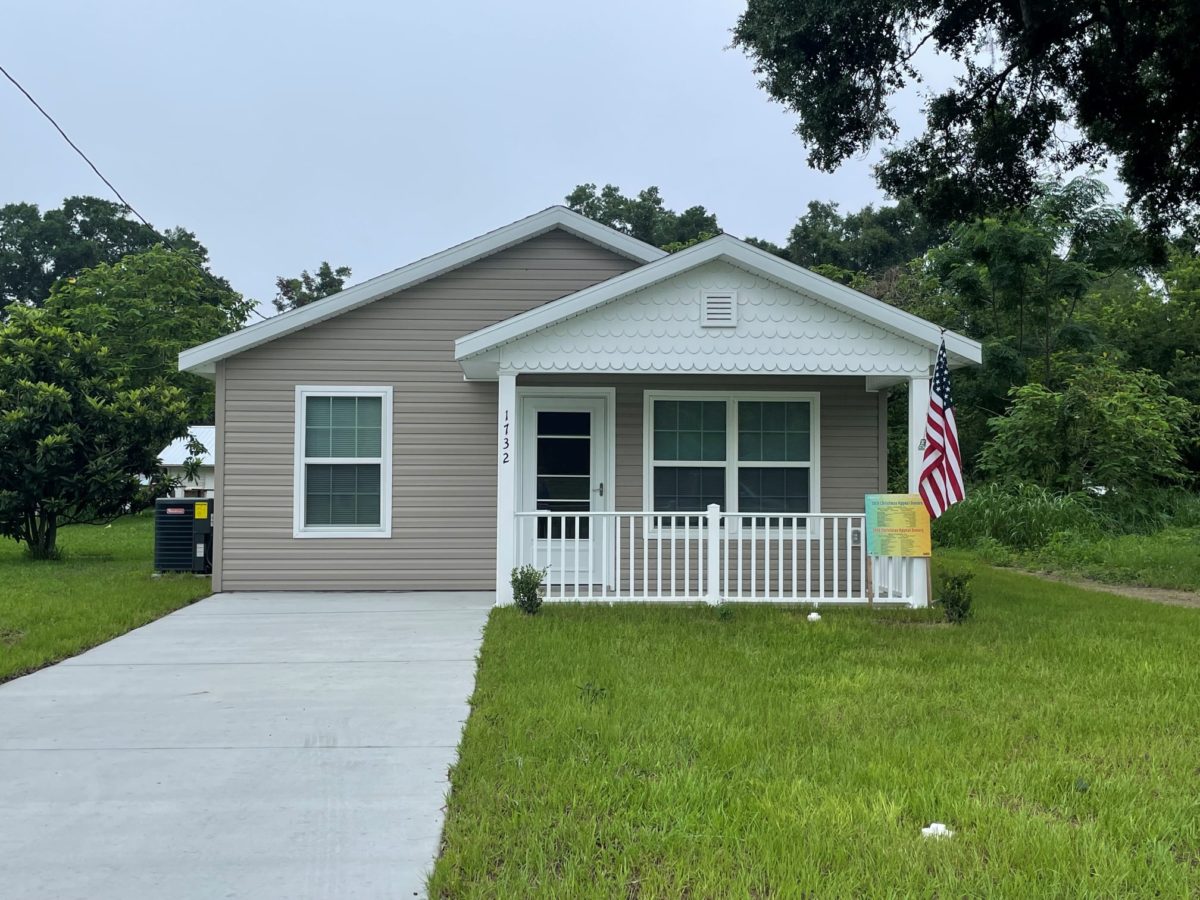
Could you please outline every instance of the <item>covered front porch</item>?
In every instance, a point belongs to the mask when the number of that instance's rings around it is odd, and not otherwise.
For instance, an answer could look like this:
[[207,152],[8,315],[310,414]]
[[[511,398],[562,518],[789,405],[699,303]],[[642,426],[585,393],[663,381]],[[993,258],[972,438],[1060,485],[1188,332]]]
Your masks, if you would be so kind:
[[[925,604],[924,561],[867,557],[862,497],[886,491],[886,395],[864,377],[661,377],[630,375],[606,377],[501,374],[499,385],[498,537],[497,592],[501,603],[509,599],[511,569],[528,564],[544,571],[547,600]],[[927,390],[927,379],[910,379],[912,392]],[[920,455],[911,453],[912,479],[916,478]]]
[[[865,552],[864,497],[887,491],[886,389],[904,383],[909,394],[908,489],[916,491],[932,365],[942,332],[930,323],[724,235],[458,339],[455,355],[467,379],[497,382],[497,598],[509,603],[511,570],[527,563],[545,571],[544,587],[549,600],[859,603],[927,604],[926,560],[871,558]],[[980,361],[979,344],[949,332],[945,335],[952,366]]]

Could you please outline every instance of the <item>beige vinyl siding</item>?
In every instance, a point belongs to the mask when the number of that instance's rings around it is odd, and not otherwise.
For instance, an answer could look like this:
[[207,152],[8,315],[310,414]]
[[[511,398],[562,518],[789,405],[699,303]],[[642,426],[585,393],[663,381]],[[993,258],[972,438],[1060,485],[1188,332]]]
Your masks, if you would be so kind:
[[[491,589],[494,585],[496,463],[495,458],[496,384],[466,382],[453,356],[453,341],[461,336],[632,269],[638,264],[569,234],[555,230],[397,294],[225,360],[218,366],[219,482],[220,525],[214,586],[224,590],[281,589],[335,590]],[[387,539],[293,538],[294,397],[296,385],[390,385],[394,388],[392,536]]]

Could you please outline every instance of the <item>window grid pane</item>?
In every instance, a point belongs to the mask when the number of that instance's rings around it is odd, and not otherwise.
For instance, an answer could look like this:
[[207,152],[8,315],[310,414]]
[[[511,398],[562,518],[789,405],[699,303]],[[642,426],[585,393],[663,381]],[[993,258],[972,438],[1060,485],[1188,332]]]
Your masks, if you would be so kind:
[[738,401],[738,460],[745,462],[809,462],[811,453],[810,404],[805,401]]
[[653,458],[658,461],[724,461],[726,457],[726,401],[655,400],[653,404]]
[[738,471],[738,494],[739,512],[787,514],[806,513],[810,511],[810,469],[806,467],[778,467],[764,468],[740,467]]
[[702,511],[710,504],[716,503],[725,509],[725,469],[713,467],[658,467],[654,469],[653,508],[655,512]]
[[382,444],[382,397],[326,396],[309,396],[305,402],[304,454],[306,458],[368,458],[381,456]]
[[305,468],[305,526],[381,526],[381,466],[377,464],[308,464]]

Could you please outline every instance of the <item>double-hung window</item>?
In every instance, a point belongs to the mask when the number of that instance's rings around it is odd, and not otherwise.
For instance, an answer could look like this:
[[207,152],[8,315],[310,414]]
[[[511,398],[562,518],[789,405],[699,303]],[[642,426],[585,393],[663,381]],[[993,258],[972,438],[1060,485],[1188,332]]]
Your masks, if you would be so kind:
[[390,535],[392,389],[388,387],[297,387],[296,396],[294,535],[298,537],[386,537]]
[[710,504],[718,504],[724,512],[753,513],[761,525],[767,516],[802,514],[819,511],[818,458],[818,398],[816,394],[648,392],[646,396],[647,460],[645,476],[647,505],[657,513],[703,511]]

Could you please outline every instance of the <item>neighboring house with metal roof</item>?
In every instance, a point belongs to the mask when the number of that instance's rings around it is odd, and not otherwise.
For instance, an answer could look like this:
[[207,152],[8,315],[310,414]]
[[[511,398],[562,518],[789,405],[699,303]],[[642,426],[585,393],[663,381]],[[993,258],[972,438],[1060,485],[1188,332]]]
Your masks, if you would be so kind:
[[[211,425],[194,425],[188,427],[188,436],[176,439],[159,454],[159,461],[167,475],[180,482],[171,495],[177,497],[213,497],[216,485],[215,465],[216,427]],[[185,465],[190,456],[189,438],[193,438],[205,447],[206,452],[200,456],[198,470],[193,478],[188,476]]]
[[[924,602],[923,568],[864,555],[864,495],[886,491],[886,388],[904,383],[910,398],[908,449],[910,488],[916,487],[932,363],[943,332],[937,326],[724,234],[671,255],[561,207],[552,208],[382,276],[181,353],[180,367],[216,381],[214,590],[492,590],[506,603],[511,569],[525,562],[547,570],[546,589],[552,598]],[[952,366],[979,364],[980,344],[950,331],[944,335]]]

